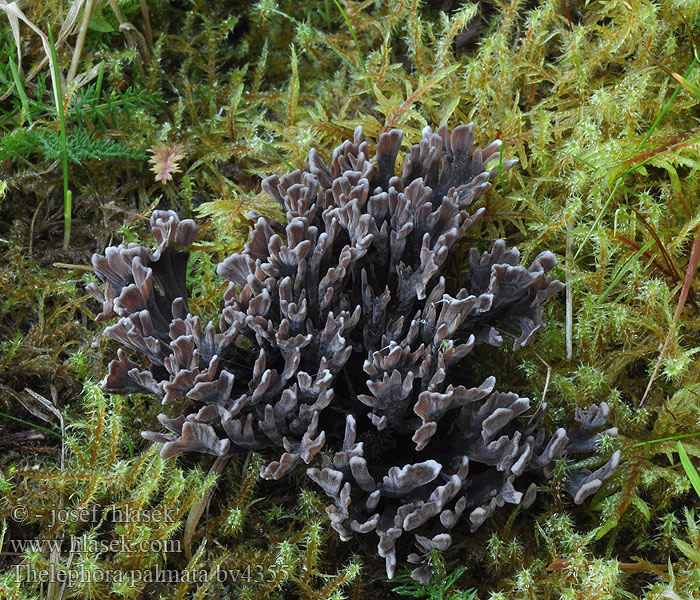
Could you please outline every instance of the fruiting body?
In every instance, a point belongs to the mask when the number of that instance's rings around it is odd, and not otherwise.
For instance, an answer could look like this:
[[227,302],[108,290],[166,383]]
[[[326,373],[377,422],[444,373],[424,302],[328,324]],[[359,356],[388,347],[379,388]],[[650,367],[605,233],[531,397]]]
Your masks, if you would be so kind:
[[[156,211],[150,221],[159,248],[154,252],[137,245],[108,248],[105,256],[93,256],[95,271],[105,283],[104,293],[94,285],[90,290],[103,304],[102,319],[121,317],[104,333],[146,356],[151,363],[144,369],[121,350],[109,368],[105,390],[121,393],[140,391],[157,394],[165,405],[182,396],[195,401],[193,412],[174,418],[161,414],[158,419],[171,433],[144,432],[146,438],[163,444],[163,457],[192,450],[221,456],[269,447],[283,448],[282,455],[262,468],[262,477],[277,480],[303,460],[308,465],[324,447],[334,454],[307,472],[332,501],[327,510],[333,526],[345,540],[357,533],[376,532],[389,577],[394,574],[396,541],[404,533],[432,523],[431,538],[415,535],[421,554],[410,555],[415,577],[424,581],[430,576],[424,553],[451,544],[449,532],[463,514],[474,530],[503,503],[530,505],[536,493],[532,478],[549,478],[553,463],[566,453],[590,452],[609,413],[605,403],[578,414],[579,428],[569,434],[562,428],[549,437],[539,426],[546,406],[542,404],[524,424],[518,418],[530,409],[529,399],[495,390],[495,375],[471,387],[450,384],[449,367],[470,368],[467,357],[476,343],[502,344],[498,328],[516,329],[516,349],[544,325],[542,303],[563,288],[546,274],[557,263],[550,251],[539,254],[528,268],[519,264],[519,253],[498,240],[489,253],[471,249],[469,270],[463,284],[449,293],[442,272],[448,254],[484,210],[466,211],[487,188],[497,169],[485,170],[484,165],[498,156],[500,141],[472,152],[473,127],[460,125],[450,135],[444,125],[435,134],[428,128],[406,156],[401,177],[394,175],[403,132],[396,130],[381,134],[372,160],[361,130],[335,150],[329,167],[312,149],[308,171],[264,179],[263,188],[287,210],[287,225],[260,216],[242,253],[231,255],[218,266],[217,273],[230,281],[217,330],[213,322],[204,326],[188,312],[185,282],[187,255],[181,248],[194,239],[194,222],[178,220],[174,212]],[[569,481],[576,503],[593,493],[612,472],[620,455],[595,473],[579,469]],[[531,480],[525,490],[517,490],[520,477]]]

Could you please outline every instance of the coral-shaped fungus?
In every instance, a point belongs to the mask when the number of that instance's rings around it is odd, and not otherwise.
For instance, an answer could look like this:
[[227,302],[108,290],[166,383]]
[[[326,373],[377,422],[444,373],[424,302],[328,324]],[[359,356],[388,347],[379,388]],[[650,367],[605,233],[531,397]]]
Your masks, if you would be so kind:
[[[499,157],[500,140],[473,152],[473,126],[455,128],[424,129],[421,141],[405,157],[401,177],[394,173],[403,133],[396,129],[380,135],[373,159],[360,129],[333,152],[330,167],[311,149],[308,170],[263,180],[263,189],[286,209],[287,224],[259,216],[245,249],[220,263],[216,273],[230,281],[218,327],[189,313],[186,288],[187,250],[197,231],[193,220],[180,221],[173,211],[155,211],[151,219],[156,251],[134,244],[107,248],[104,256],[94,255],[93,266],[105,289],[92,285],[89,291],[104,304],[99,319],[120,318],[104,333],[147,358],[135,363],[122,349],[110,364],[104,390],[117,393],[146,392],[160,396],[164,405],[186,397],[187,415],[158,417],[169,433],[145,432],[143,437],[161,444],[164,458],[191,451],[223,456],[267,448],[279,448],[282,455],[262,468],[261,476],[277,480],[302,461],[310,464],[324,448],[329,452],[307,474],[331,499],[326,511],[343,540],[375,531],[389,578],[396,568],[396,541],[405,533],[423,527],[415,539],[418,552],[408,556],[415,579],[429,579],[428,550],[450,546],[450,530],[463,516],[474,531],[503,503],[530,505],[535,497],[535,481],[550,478],[554,462],[567,454],[593,451],[609,412],[605,403],[577,413],[578,428],[548,435],[540,427],[545,403],[529,414],[530,400],[512,392],[495,391],[495,375],[470,388],[468,356],[476,344],[502,345],[499,328],[517,331],[516,349],[544,325],[542,303],[563,288],[546,274],[557,262],[552,252],[541,252],[528,267],[521,265],[518,251],[497,240],[490,252],[470,251],[467,276],[450,291],[442,274],[448,255],[484,210],[467,211],[498,171],[483,166]],[[617,466],[617,453],[595,473],[581,468],[569,477],[569,488],[577,504],[596,491]]]

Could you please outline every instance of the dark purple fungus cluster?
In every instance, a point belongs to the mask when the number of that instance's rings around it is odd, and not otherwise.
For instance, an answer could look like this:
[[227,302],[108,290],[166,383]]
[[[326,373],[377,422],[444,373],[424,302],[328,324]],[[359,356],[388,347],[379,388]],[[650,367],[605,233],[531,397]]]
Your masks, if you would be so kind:
[[[186,280],[187,250],[197,230],[191,220],[180,221],[174,212],[155,211],[150,221],[158,247],[156,251],[133,244],[107,249],[104,256],[93,256],[94,270],[106,285],[89,290],[104,304],[100,319],[120,318],[105,334],[146,357],[136,361],[119,349],[103,387],[115,393],[147,392],[189,408],[175,419],[162,414],[158,418],[168,433],[144,432],[146,438],[162,444],[163,457],[194,451],[223,456],[267,448],[279,448],[279,456],[261,469],[263,478],[278,479],[298,465],[324,456],[307,474],[329,496],[328,516],[343,539],[374,532],[390,578],[395,573],[397,540],[407,532],[414,532],[418,552],[408,555],[416,578],[425,582],[430,576],[427,553],[450,546],[450,531],[462,517],[475,530],[501,505],[530,505],[535,497],[535,481],[550,478],[554,463],[565,455],[594,451],[610,410],[604,403],[576,413],[577,429],[547,435],[540,425],[546,405],[530,410],[530,401],[511,392],[496,391],[493,375],[473,387],[458,385],[452,373],[469,373],[468,356],[476,344],[502,345],[501,330],[516,331],[515,349],[521,347],[544,325],[542,303],[563,288],[546,274],[557,264],[552,252],[542,252],[528,267],[520,264],[519,252],[498,241],[488,253],[471,249],[466,279],[450,291],[442,274],[447,256],[484,210],[468,211],[473,202],[487,190],[498,168],[484,169],[498,157],[501,141],[474,151],[472,125],[434,131],[427,127],[404,159],[400,177],[395,172],[403,133],[397,129],[381,135],[372,158],[359,130],[334,151],[330,166],[312,149],[308,169],[265,179],[262,188],[286,209],[286,225],[260,216],[242,253],[231,255],[218,266],[217,273],[230,281],[219,322],[203,324],[188,311]],[[568,484],[576,503],[593,494],[613,471],[620,455],[595,472],[574,470]]]

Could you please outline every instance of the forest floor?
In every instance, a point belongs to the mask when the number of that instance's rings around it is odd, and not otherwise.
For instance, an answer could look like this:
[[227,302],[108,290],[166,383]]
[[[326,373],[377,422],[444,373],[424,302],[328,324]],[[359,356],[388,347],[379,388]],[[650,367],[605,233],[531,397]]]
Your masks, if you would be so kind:
[[[397,597],[499,600],[643,598],[647,600],[700,598],[700,360],[700,287],[696,274],[700,252],[700,3],[690,0],[501,0],[476,3],[445,0],[262,0],[258,2],[29,0],[0,6],[0,517],[0,598],[298,598],[306,600]],[[546,306],[547,326],[525,350],[483,352],[481,370],[537,403],[547,397],[547,429],[571,425],[575,409],[605,401],[620,435],[601,454],[620,448],[621,466],[591,500],[577,507],[566,494],[562,469],[527,511],[505,507],[476,532],[455,528],[455,544],[432,565],[439,575],[431,586],[411,582],[407,565],[389,582],[373,535],[342,542],[329,525],[321,492],[297,472],[281,483],[258,478],[262,457],[254,454],[233,458],[221,476],[209,472],[215,459],[201,454],[165,461],[139,433],[155,424],[161,403],[146,394],[109,395],[98,386],[117,347],[101,335],[104,324],[94,321],[100,307],[84,290],[94,277],[90,257],[124,241],[150,244],[147,221],[153,209],[172,209],[200,226],[188,273],[192,312],[216,321],[226,283],[216,276],[216,264],[243,247],[252,223],[250,211],[280,218],[279,209],[260,189],[261,177],[305,167],[312,146],[326,157],[361,124],[368,142],[393,127],[404,130],[404,150],[419,141],[423,127],[473,122],[478,146],[503,139],[503,159],[519,159],[479,202],[487,211],[471,234],[483,245],[501,237],[519,249],[527,264],[544,249],[554,251],[560,263],[552,272],[567,288]],[[121,510],[161,518],[117,520]],[[585,464],[594,469],[607,459],[596,454]]]

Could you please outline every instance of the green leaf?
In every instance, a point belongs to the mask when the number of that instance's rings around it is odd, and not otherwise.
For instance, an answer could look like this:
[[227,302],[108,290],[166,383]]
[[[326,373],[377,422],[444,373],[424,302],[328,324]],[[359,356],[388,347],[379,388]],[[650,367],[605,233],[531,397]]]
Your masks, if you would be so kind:
[[695,563],[700,563],[700,551],[696,548],[684,541],[680,540],[674,538],[674,543],[683,554]]
[[700,498],[700,476],[691,461],[681,442],[679,440],[677,444],[680,461],[696,493]]
[[89,22],[88,29],[103,33],[111,33],[115,31],[115,29],[111,23],[99,12],[94,13]]
[[601,538],[612,529],[617,526],[618,522],[618,518],[611,518],[602,525],[594,530],[593,531],[593,536],[596,540]]
[[650,511],[648,505],[638,496],[634,496],[631,501],[634,506],[638,509],[643,516],[646,521],[650,521],[651,517]]

